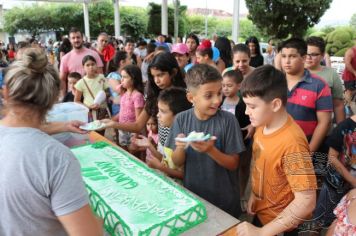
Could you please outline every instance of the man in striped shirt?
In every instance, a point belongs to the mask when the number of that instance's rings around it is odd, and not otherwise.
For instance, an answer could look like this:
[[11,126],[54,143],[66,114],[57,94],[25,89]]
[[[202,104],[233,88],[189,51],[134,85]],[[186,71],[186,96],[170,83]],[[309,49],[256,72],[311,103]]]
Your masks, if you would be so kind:
[[287,110],[297,123],[303,130],[309,142],[310,151],[313,152],[319,151],[328,132],[331,121],[331,115],[333,108],[332,99],[330,89],[323,79],[315,75],[310,74],[308,70],[304,69],[304,65],[307,55],[307,45],[304,40],[296,38],[292,38],[283,42],[281,46],[281,57],[282,67],[286,74],[288,86],[288,95]]

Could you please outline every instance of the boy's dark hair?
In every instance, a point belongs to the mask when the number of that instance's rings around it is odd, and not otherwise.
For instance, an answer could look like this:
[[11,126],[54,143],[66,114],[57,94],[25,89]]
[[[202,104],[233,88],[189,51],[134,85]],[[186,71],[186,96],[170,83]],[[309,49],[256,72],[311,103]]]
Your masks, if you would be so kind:
[[69,36],[71,33],[75,33],[79,32],[81,35],[82,36],[83,36],[81,32],[78,28],[74,27],[72,27],[69,32]]
[[126,40],[124,45],[126,46],[129,42],[130,43],[135,44],[135,41],[133,39],[129,38],[127,39]]
[[284,48],[292,48],[296,49],[301,56],[305,56],[307,53],[307,45],[305,41],[303,39],[299,38],[291,38],[287,40],[282,42],[280,46],[281,51]]
[[137,43],[137,47],[142,46],[147,46],[147,42],[144,40],[142,40]]
[[186,39],[185,43],[187,43],[187,41],[190,37],[192,39],[196,42],[197,48],[199,45],[199,38],[194,34],[193,33],[189,34],[186,38]]
[[166,89],[161,91],[159,95],[158,100],[168,105],[169,108],[172,112],[175,115],[183,111],[190,109],[192,105],[188,100],[186,96],[186,92],[183,88],[173,87],[172,88]]
[[223,75],[223,77],[228,77],[233,79],[233,80],[236,84],[240,84],[243,80],[243,76],[240,70],[236,69],[230,69],[232,70],[227,70]]
[[233,50],[233,54],[240,52],[245,53],[247,54],[249,58],[251,57],[251,53],[249,47],[245,44],[239,43],[241,44],[238,44],[234,45]]
[[323,38],[315,36],[313,36],[308,38],[307,37],[306,44],[307,42],[307,46],[313,46],[318,47],[321,53],[324,54],[325,50],[325,42]]
[[155,51],[156,45],[155,43],[151,43],[147,44],[147,55],[148,55],[153,52]]
[[80,80],[82,77],[80,73],[76,72],[72,72],[68,74],[68,78],[73,78],[77,80]]
[[169,52],[169,48],[168,48],[165,46],[156,46],[155,51],[160,51]]
[[95,58],[94,57],[90,55],[86,55],[82,60],[82,64],[84,67],[84,65],[87,61],[91,61],[95,62],[96,65],[97,63],[97,62]]
[[205,64],[198,64],[196,65],[195,65],[189,70],[188,71],[185,78],[187,86],[188,89],[197,88],[201,85],[222,80],[222,77],[219,71],[213,67],[209,65]]
[[266,102],[270,102],[274,99],[277,98],[281,99],[284,106],[286,105],[287,101],[287,93],[288,89],[287,85],[287,81],[284,74],[282,72],[270,65],[265,65],[255,69],[254,71],[243,80],[240,91],[243,97],[258,97]]

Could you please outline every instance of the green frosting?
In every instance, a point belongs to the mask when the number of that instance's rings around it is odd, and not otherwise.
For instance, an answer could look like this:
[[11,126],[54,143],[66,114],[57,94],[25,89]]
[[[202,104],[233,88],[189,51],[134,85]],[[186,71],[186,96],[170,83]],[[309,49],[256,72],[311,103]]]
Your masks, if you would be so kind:
[[72,151],[79,161],[81,166],[82,175],[89,193],[90,205],[97,215],[103,218],[105,229],[112,235],[156,236],[165,235],[177,235],[189,229],[202,222],[206,219],[206,210],[204,205],[194,197],[172,181],[152,170],[126,152],[116,148],[104,142],[98,142],[93,144],[89,144],[73,148]]

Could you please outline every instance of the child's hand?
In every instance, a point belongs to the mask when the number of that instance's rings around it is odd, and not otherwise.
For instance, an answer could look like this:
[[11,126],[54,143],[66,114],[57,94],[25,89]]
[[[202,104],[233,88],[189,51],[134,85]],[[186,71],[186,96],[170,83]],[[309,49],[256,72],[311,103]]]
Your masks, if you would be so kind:
[[69,121],[65,123],[65,128],[66,132],[72,132],[76,133],[83,134],[87,133],[88,131],[83,130],[78,127],[85,124],[85,123],[80,121],[72,120],[74,121]]
[[89,109],[96,110],[100,108],[100,105],[96,104],[93,104],[89,106]]
[[215,136],[212,136],[211,139],[210,139],[206,141],[199,141],[193,142],[190,144],[193,149],[199,152],[206,153],[208,153],[214,146],[216,138]]
[[248,222],[242,222],[236,226],[237,231],[237,235],[240,236],[249,236],[254,235],[252,236],[259,235],[263,235],[262,228],[257,227]]
[[139,137],[137,138],[135,138],[135,144],[139,147],[141,147],[148,148],[150,145],[151,144],[148,138],[143,135],[139,135]]
[[[177,148],[185,149],[184,148],[186,147],[187,143],[178,141],[175,142]],[[181,133],[177,135],[177,137],[182,138],[183,138],[186,136],[182,133]]]
[[161,170],[159,169],[161,169],[163,165],[157,158],[153,157],[151,158],[147,158],[146,161],[147,165],[152,168],[155,169]]
[[256,196],[252,193],[251,192],[250,197],[248,201],[247,209],[247,213],[250,215],[255,215],[254,208],[254,207],[256,200]]
[[244,138],[245,140],[253,137],[253,136],[255,132],[255,127],[254,127],[250,124],[245,127],[240,129],[243,130],[247,130],[247,133],[245,137]]

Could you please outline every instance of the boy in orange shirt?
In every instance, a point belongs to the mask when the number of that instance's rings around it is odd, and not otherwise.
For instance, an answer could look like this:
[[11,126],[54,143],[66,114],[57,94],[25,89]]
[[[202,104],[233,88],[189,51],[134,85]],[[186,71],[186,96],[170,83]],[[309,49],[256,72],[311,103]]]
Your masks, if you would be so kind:
[[284,235],[297,235],[297,226],[309,217],[315,207],[317,185],[307,140],[302,130],[286,111],[287,95],[287,82],[284,74],[269,64],[256,69],[242,82],[241,93],[246,104],[246,113],[250,118],[251,124],[257,128],[254,136],[253,151],[253,163],[251,179],[252,183],[252,190],[248,205],[247,212],[255,216],[252,224],[245,222],[238,225],[237,230],[239,236],[252,235],[276,235],[285,231]]

